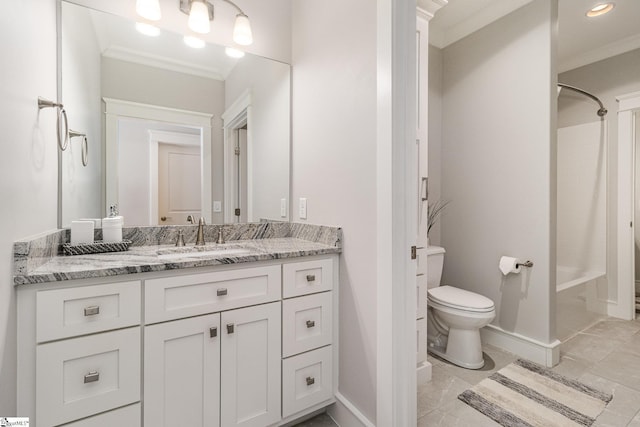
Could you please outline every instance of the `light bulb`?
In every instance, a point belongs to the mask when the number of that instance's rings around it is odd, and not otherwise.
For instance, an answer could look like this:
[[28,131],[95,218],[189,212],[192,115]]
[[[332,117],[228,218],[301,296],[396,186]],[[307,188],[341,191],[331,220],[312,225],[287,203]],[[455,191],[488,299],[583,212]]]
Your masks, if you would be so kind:
[[136,22],[135,26],[136,30],[142,34],[153,37],[159,36],[160,34],[160,30],[159,28],[149,24],[140,22]]
[[241,51],[241,50],[229,47],[225,47],[225,54],[230,57],[233,58],[241,58],[245,56],[245,52]]
[[188,24],[189,28],[195,32],[202,34],[206,34],[210,32],[209,10],[207,5],[202,1],[192,1],[191,8],[188,20]]
[[605,14],[609,12],[613,9],[615,5],[612,1],[608,3],[598,4],[587,11],[586,16],[589,17],[596,17]]
[[192,36],[184,36],[183,40],[185,44],[189,46],[190,47],[200,49],[200,48],[204,48],[206,44],[202,39]]
[[152,21],[156,21],[161,19],[161,10],[159,0],[136,0],[136,10],[137,14],[144,18]]
[[247,16],[243,14],[238,14],[235,21],[233,33],[233,39],[237,44],[242,45],[251,45],[253,41],[251,28],[249,20]]

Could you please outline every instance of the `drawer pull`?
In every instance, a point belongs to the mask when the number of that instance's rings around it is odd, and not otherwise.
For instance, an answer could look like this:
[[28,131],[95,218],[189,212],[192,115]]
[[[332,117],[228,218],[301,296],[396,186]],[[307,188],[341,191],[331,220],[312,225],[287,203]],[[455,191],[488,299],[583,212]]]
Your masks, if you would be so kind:
[[217,296],[224,296],[228,294],[228,292],[227,288],[220,288],[218,289],[217,290]]
[[315,382],[315,381],[314,377],[307,377],[306,380],[306,385],[309,386],[313,385]]
[[234,324],[231,323],[226,325],[228,335],[229,334],[233,334],[234,332]]
[[306,326],[307,328],[311,328],[315,327],[315,321],[309,320],[306,321]]
[[209,329],[210,337],[211,338],[213,338],[217,337],[218,333],[217,327],[212,327]]
[[90,306],[84,308],[84,316],[89,316],[98,315],[100,311],[100,307],[98,306]]
[[99,373],[96,371],[92,371],[90,372],[84,376],[84,382],[85,384],[99,381]]
[[306,279],[308,282],[312,282],[315,281],[316,278],[314,274],[309,274],[311,275],[306,275]]

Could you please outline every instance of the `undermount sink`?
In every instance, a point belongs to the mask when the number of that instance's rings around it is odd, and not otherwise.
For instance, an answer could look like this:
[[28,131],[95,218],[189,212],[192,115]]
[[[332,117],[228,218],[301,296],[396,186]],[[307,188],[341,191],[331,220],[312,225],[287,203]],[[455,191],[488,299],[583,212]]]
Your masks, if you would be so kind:
[[213,257],[220,256],[225,257],[230,256],[245,255],[255,253],[256,249],[246,245],[232,244],[213,244],[215,245],[191,246],[177,247],[160,249],[157,251],[159,259],[171,259],[200,257]]

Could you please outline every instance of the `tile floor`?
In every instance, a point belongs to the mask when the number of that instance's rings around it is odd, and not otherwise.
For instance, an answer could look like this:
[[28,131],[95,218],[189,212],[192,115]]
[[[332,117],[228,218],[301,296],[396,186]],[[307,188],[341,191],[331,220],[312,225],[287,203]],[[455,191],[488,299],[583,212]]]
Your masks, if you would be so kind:
[[[614,395],[613,399],[602,414],[598,417],[594,426],[628,427],[640,427],[640,320],[628,321],[607,318],[575,336],[561,346],[561,361],[553,370],[566,376],[577,379],[587,384]],[[484,346],[485,367],[480,370],[469,370],[455,366],[440,359],[429,356],[429,360],[433,365],[432,380],[418,389],[418,427],[466,427],[470,426],[479,427],[500,426],[492,420],[457,399],[459,394],[508,364],[516,360],[517,356],[490,346]],[[300,424],[297,427],[335,427],[336,425],[327,414],[321,414]]]
[[[561,348],[561,361],[553,370],[614,395],[613,399],[602,414],[598,418],[594,426],[629,427],[640,427],[640,320],[632,321],[623,321],[609,318],[603,320],[564,343]],[[485,367],[477,371],[463,369],[436,358],[429,356],[433,369],[432,381],[418,389],[418,426],[441,427],[474,425],[474,427],[499,426],[498,424],[457,399],[457,395],[503,367],[517,359],[516,355],[485,345]]]

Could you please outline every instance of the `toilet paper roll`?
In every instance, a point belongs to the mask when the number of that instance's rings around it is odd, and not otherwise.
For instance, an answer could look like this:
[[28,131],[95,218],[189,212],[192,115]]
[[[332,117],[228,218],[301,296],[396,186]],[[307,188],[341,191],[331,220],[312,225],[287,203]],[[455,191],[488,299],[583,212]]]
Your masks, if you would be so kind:
[[506,275],[510,273],[520,273],[521,267],[517,264],[523,264],[519,259],[514,257],[502,256],[499,263],[499,267],[503,275],[507,276]]

